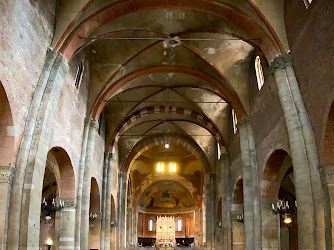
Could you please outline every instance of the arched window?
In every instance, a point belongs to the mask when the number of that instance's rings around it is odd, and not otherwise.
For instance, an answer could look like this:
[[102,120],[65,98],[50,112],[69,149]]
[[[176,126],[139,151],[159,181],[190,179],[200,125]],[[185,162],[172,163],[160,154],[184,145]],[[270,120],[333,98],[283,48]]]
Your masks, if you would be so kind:
[[234,134],[236,134],[237,130],[237,116],[233,108],[232,111],[232,115],[233,129]]
[[182,231],[182,220],[183,219],[179,218],[177,220],[177,231]]
[[153,221],[154,220],[150,219],[148,225],[148,227],[149,231],[153,231]]
[[262,87],[264,83],[264,77],[262,68],[261,61],[259,56],[257,56],[255,60],[255,67],[257,80],[258,86],[259,91]]
[[79,89],[82,79],[84,71],[84,65],[82,61],[81,61],[78,67],[76,75],[75,83],[75,87],[78,89]]

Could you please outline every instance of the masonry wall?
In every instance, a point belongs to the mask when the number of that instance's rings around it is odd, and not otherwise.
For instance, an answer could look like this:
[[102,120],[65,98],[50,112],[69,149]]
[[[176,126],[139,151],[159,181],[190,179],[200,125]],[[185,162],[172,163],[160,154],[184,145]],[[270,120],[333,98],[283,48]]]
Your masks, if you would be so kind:
[[55,19],[56,1],[52,0],[20,1],[15,1],[5,0],[0,2],[0,21],[1,25],[0,40],[0,80],[6,91],[12,111],[15,129],[14,135],[16,136],[15,145],[15,155],[17,155],[18,148],[22,135],[29,108],[35,88],[43,66],[47,49],[50,45],[53,36]]
[[[320,157],[321,164],[324,164],[324,149],[323,145],[324,141],[326,125],[329,112],[334,99],[334,60],[334,45],[333,41],[334,33],[333,25],[334,21],[334,5],[332,0],[321,0],[313,1],[308,10],[302,1],[293,1],[285,0],[285,22],[288,40],[292,53],[296,75],[304,102],[312,125]],[[334,158],[334,151],[331,156]]]

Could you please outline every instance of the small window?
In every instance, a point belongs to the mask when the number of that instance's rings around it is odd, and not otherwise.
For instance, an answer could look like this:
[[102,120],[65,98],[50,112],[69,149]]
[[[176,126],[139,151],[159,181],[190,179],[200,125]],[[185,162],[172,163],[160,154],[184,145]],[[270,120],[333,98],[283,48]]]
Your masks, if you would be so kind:
[[149,231],[153,231],[153,221],[151,218],[149,221]]
[[219,143],[217,143],[218,159],[219,160],[221,156],[221,149]]
[[304,3],[307,9],[308,9],[310,5],[312,2],[312,0],[304,0]]
[[179,219],[177,221],[177,231],[182,231],[182,221],[183,220]]
[[82,79],[84,71],[84,65],[82,61],[81,61],[78,67],[76,75],[75,83],[75,87],[78,89],[79,89]]
[[236,134],[237,130],[237,116],[233,108],[232,111],[232,115],[233,129],[234,134]]
[[255,65],[256,75],[258,86],[259,91],[262,87],[264,83],[264,77],[262,68],[261,61],[259,56],[257,56],[255,60]]

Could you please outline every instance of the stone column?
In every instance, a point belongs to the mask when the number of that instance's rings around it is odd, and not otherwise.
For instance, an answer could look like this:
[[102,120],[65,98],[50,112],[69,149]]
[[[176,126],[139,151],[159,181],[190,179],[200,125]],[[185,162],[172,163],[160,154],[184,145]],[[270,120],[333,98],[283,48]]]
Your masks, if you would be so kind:
[[265,250],[273,250],[280,249],[280,240],[279,234],[280,236],[280,216],[278,213],[277,215],[273,213],[271,204],[277,202],[277,200],[273,200],[267,199],[261,201],[261,205],[262,225],[262,249]]
[[89,219],[90,201],[91,183],[91,179],[90,168],[92,168],[93,159],[94,153],[95,139],[98,128],[98,122],[91,118],[87,141],[86,155],[85,160],[83,179],[82,193],[81,204],[81,212],[80,235],[80,249],[88,249],[89,229]]
[[8,212],[9,204],[9,200],[11,189],[11,185],[15,172],[15,168],[14,168],[10,166],[0,166],[0,248],[4,250],[6,245],[7,227]]
[[[325,213],[325,220],[331,222],[331,229],[332,227],[331,233],[328,237],[332,237],[332,245],[334,241],[334,229],[332,226],[334,223],[334,166],[322,166],[321,165],[320,170],[322,185],[324,192],[325,206],[327,207],[327,211],[331,211],[331,213]],[[326,235],[330,232],[326,231]],[[334,249],[334,244],[333,247]]]
[[214,237],[215,219],[216,215],[215,210],[215,203],[216,205],[215,198],[215,178],[214,173],[208,173],[205,175],[206,195],[206,241],[207,249],[214,249]]
[[90,118],[86,118],[85,121],[83,134],[83,138],[81,148],[81,156],[79,164],[77,183],[76,200],[76,204],[75,235],[75,249],[80,249],[80,239],[81,217],[82,194],[83,184],[83,179],[85,162],[87,146],[88,135],[90,128]]
[[112,168],[116,166],[113,165],[114,160],[115,160],[112,154],[109,154],[109,158],[107,168],[107,173],[106,188],[105,217],[105,233],[104,248],[105,250],[109,250],[110,248],[110,243],[111,217],[111,188],[113,183],[112,182],[113,177],[112,174],[113,173]]
[[109,153],[105,155],[103,171],[102,193],[101,212],[101,217],[102,217],[101,221],[101,225],[100,242],[101,250],[104,250],[105,248],[106,234],[106,211],[107,213],[106,204],[106,195],[108,183],[107,182],[108,175],[109,159]]
[[75,199],[71,198],[60,198],[61,201],[64,201],[64,207],[60,210],[56,212],[55,231],[56,235],[55,248],[58,249],[74,249],[75,223],[75,203],[76,205]]
[[119,178],[118,199],[118,210],[117,208],[118,214],[118,223],[117,221],[118,228],[117,232],[118,236],[117,238],[118,242],[118,249],[125,249],[126,245],[127,234],[126,230],[127,220],[126,222],[127,200],[127,186],[128,176],[127,172],[120,172],[118,178]]
[[[279,96],[284,115],[289,137],[290,146],[293,165],[298,209],[298,235],[299,247],[302,249],[331,249],[331,238],[327,236],[325,244],[325,226],[330,232],[330,224],[325,224],[324,213],[324,199],[318,167],[319,163],[315,141],[312,128],[303,102],[295,75],[290,54],[277,57],[272,61],[270,71],[275,77]],[[330,214],[330,211],[325,212]]]
[[195,246],[198,247],[202,246],[203,239],[202,226],[202,209],[197,207],[196,209],[195,207],[195,214],[194,218],[195,224],[194,222],[195,229],[194,234]]
[[244,117],[238,121],[238,128],[240,139],[241,154],[243,169],[243,185],[244,207],[244,220],[245,242],[245,248],[250,250],[255,249],[261,249],[261,215],[259,197],[259,189],[258,172],[257,167],[255,146],[252,128],[249,118]]
[[16,163],[17,172],[13,182],[9,216],[7,245],[8,249],[38,249],[39,245],[40,214],[40,210],[35,207],[40,207],[45,166],[54,120],[57,113],[57,108],[60,94],[65,76],[68,70],[68,65],[66,60],[62,55],[50,50],[49,50],[38,82],[34,94],[31,104],[27,120]]
[[231,250],[232,248],[232,233],[231,210],[231,200],[232,196],[230,190],[230,178],[231,180],[230,169],[229,154],[228,152],[224,152],[221,156],[221,176],[222,196],[222,231],[223,235],[222,240],[222,249],[225,250]]

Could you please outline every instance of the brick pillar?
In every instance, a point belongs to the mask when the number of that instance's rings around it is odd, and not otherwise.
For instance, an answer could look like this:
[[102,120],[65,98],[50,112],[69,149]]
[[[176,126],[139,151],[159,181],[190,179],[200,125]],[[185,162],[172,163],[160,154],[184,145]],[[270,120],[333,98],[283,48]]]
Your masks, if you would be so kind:
[[126,216],[127,206],[127,186],[128,176],[127,172],[120,172],[118,178],[119,178],[118,199],[118,210],[117,208],[118,214],[118,219],[117,224],[118,228],[117,233],[117,239],[118,249],[122,250],[125,249],[126,245],[127,234],[126,230],[127,220]]
[[45,63],[35,90],[28,116],[16,163],[17,173],[14,179],[11,198],[9,220],[7,245],[8,249],[38,249],[39,245],[40,215],[40,210],[35,207],[40,207],[45,166],[53,124],[57,111],[58,102],[64,79],[68,69],[68,65],[66,60],[62,55],[50,50],[47,53]]
[[250,250],[257,249],[261,249],[261,215],[260,206],[259,189],[258,172],[257,167],[255,146],[253,132],[251,123],[248,117],[244,117],[238,121],[238,128],[240,139],[241,156],[242,160],[243,174],[243,185],[244,207],[244,220],[245,242],[245,249]]
[[298,235],[299,247],[302,249],[331,249],[331,237],[325,237],[325,225],[330,232],[329,223],[325,224],[324,213],[324,198],[320,180],[318,155],[312,128],[303,102],[295,75],[290,54],[276,57],[272,62],[270,67],[270,71],[275,77],[279,96],[285,119],[286,125],[288,132],[293,166],[297,200],[298,206]]
[[89,229],[89,218],[90,202],[91,182],[91,178],[90,169],[92,168],[94,152],[95,140],[96,135],[98,128],[98,123],[95,119],[91,119],[89,129],[87,141],[86,155],[85,160],[83,179],[82,193],[81,204],[81,212],[80,235],[80,249],[88,249]]
[[64,207],[60,210],[56,212],[55,231],[56,236],[55,239],[55,245],[56,249],[74,249],[75,223],[75,210],[76,212],[75,206],[76,202],[75,199],[71,198],[60,198],[61,201],[64,201]]
[[5,249],[6,244],[8,216],[9,200],[11,189],[11,185],[15,172],[15,168],[14,168],[10,166],[0,166],[0,247],[1,249]]
[[222,196],[222,235],[223,233],[222,242],[222,249],[225,250],[231,250],[232,248],[232,234],[231,211],[231,200],[232,196],[230,190],[230,178],[231,180],[230,170],[229,153],[227,152],[223,152],[221,156],[221,176]]

